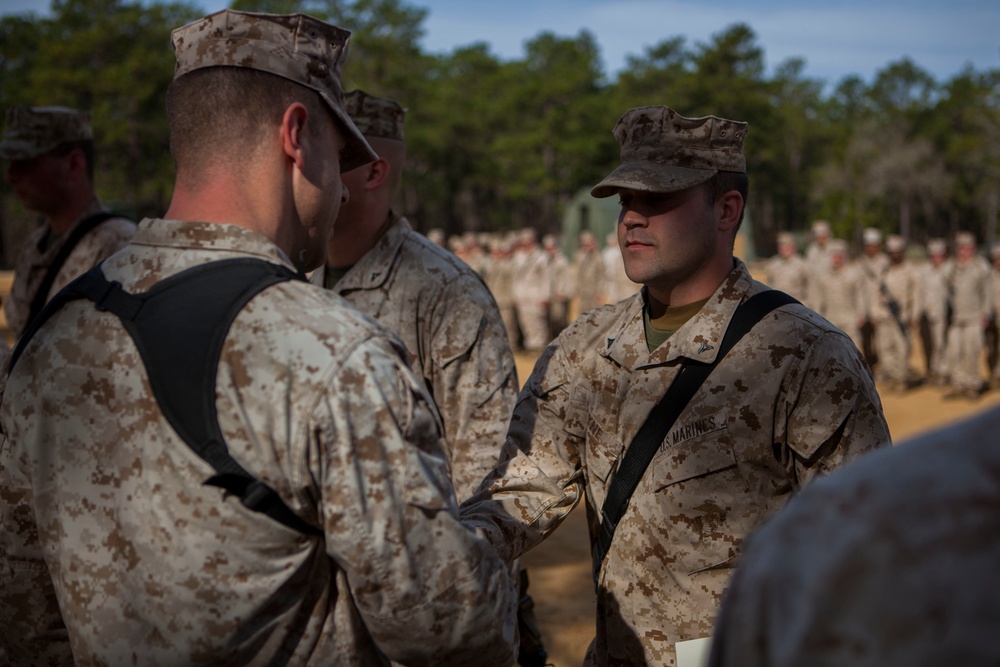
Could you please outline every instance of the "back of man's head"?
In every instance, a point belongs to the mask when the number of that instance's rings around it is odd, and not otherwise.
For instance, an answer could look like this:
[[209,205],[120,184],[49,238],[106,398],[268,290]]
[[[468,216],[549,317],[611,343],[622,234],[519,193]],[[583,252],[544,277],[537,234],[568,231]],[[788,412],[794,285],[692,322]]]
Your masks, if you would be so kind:
[[303,14],[273,15],[224,10],[172,31],[172,44],[176,55],[175,78],[168,91],[168,114],[171,130],[171,151],[180,173],[192,176],[212,166],[237,164],[253,155],[260,147],[268,127],[277,123],[287,106],[297,101],[318,118],[331,113],[347,140],[340,166],[345,171],[377,158],[344,109],[339,73],[349,48],[349,32]]
[[345,108],[355,124],[376,151],[391,167],[383,188],[391,197],[398,189],[401,183],[406,154],[405,138],[403,129],[406,111],[399,103],[392,99],[376,96],[360,89],[345,93]]

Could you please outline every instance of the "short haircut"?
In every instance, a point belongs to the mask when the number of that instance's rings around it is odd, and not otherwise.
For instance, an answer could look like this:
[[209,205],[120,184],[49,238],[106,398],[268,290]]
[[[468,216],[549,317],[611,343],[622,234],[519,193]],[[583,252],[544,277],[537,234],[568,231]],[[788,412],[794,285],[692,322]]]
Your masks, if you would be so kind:
[[[167,90],[167,111],[170,128],[170,150],[177,168],[195,176],[211,166],[238,164],[251,158],[264,141],[270,128],[281,122],[284,111],[294,102],[303,103],[311,118],[317,119],[328,113],[330,119],[334,118],[326,104],[315,91],[282,77],[258,70],[238,67],[210,67],[192,71],[174,80]],[[308,126],[315,136],[322,124],[311,122]]]
[[93,140],[79,140],[61,143],[50,151],[51,154],[60,157],[65,157],[74,150],[80,150],[84,155],[86,162],[87,178],[92,185],[94,181],[94,171],[95,149]]
[[729,191],[735,190],[742,196],[744,204],[737,227],[737,231],[742,223],[748,197],[749,185],[748,175],[744,172],[726,171],[718,171],[715,175],[702,184],[708,204],[714,204],[717,199]]

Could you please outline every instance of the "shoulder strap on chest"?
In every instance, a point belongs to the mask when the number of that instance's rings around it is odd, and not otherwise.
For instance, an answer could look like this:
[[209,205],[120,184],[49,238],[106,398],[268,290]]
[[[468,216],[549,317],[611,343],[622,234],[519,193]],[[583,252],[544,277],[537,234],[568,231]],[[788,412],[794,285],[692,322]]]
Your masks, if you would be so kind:
[[594,546],[594,577],[596,586],[601,567],[612,542],[615,531],[629,504],[630,499],[655,454],[672,426],[698,389],[738,341],[769,313],[784,305],[799,303],[796,299],[778,290],[767,290],[750,297],[737,308],[723,338],[715,361],[710,364],[689,363],[684,365],[664,396],[653,408],[623,456],[618,470],[610,485],[601,510],[601,524]]
[[142,358],[156,400],[165,417],[184,442],[217,471],[205,483],[220,487],[240,497],[243,504],[303,533],[319,535],[321,531],[305,522],[291,511],[274,491],[245,470],[230,455],[219,425],[215,397],[217,369],[223,345],[235,317],[255,295],[273,284],[304,277],[282,266],[253,258],[239,258],[208,263],[183,271],[157,284],[145,294],[129,294],[119,283],[108,281],[98,266],[79,277],[52,299],[19,342],[11,361],[11,369],[32,335],[65,303],[82,297],[92,301],[96,308],[116,314],[132,338]]
[[85,235],[102,223],[114,217],[123,217],[118,214],[107,211],[102,211],[89,216],[83,220],[71,230],[65,242],[60,248],[46,272],[29,306],[29,322],[40,313],[47,300],[48,294],[52,287],[59,272],[73,250],[79,243]]

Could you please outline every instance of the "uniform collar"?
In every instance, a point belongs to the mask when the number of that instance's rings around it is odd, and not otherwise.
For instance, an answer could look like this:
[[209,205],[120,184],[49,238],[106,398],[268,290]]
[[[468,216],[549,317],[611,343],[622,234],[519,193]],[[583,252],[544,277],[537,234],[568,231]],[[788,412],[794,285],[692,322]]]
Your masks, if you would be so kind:
[[753,282],[746,265],[738,258],[734,258],[734,268],[701,310],[671,336],[668,340],[650,354],[646,344],[642,313],[648,297],[645,287],[629,301],[626,310],[618,321],[608,332],[601,355],[619,364],[627,370],[637,370],[647,367],[670,363],[682,358],[705,363],[714,363],[724,335],[738,306],[745,298]]
[[227,251],[243,255],[256,256],[270,262],[282,264],[293,270],[297,270],[293,263],[282,250],[260,233],[235,225],[227,224],[183,221],[145,218],[139,224],[131,244],[192,250]]
[[391,269],[401,248],[412,228],[405,218],[401,217],[394,222],[375,244],[340,280],[335,287],[336,291],[359,289],[376,289],[382,286],[391,274]]

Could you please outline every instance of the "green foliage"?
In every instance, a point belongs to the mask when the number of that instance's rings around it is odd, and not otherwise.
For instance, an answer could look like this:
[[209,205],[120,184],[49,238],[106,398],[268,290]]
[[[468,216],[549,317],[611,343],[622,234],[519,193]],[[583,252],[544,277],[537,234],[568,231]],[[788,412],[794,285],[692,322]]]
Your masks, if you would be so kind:
[[[830,220],[836,235],[855,240],[866,225],[906,233],[916,241],[964,228],[979,232],[983,241],[993,238],[1000,195],[1000,70],[980,72],[970,69],[942,83],[906,57],[888,65],[869,83],[851,76],[826,89],[826,82],[805,77],[805,61],[794,58],[778,64],[769,75],[763,49],[748,24],[731,24],[704,43],[688,44],[682,36],[669,36],[628,59],[627,68],[612,81],[602,70],[597,38],[586,30],[570,38],[543,31],[527,42],[522,57],[502,62],[482,43],[466,45],[446,54],[429,55],[421,47],[427,10],[403,0],[233,0],[233,9],[282,13],[305,12],[352,30],[351,51],[344,72],[345,90],[359,88],[400,101],[407,110],[408,161],[399,205],[421,229],[440,226],[450,232],[508,229],[530,224],[542,231],[555,231],[567,201],[582,187],[592,185],[618,163],[618,147],[610,131],[622,113],[633,106],[667,104],[686,116],[715,115],[748,121],[750,129],[745,146],[751,178],[750,209],[758,248],[769,248],[777,230],[804,231],[815,217]],[[0,17],[0,104],[55,104],[92,109],[99,150],[98,188],[104,198],[142,213],[161,213],[170,195],[173,169],[168,156],[164,96],[172,74],[169,31],[204,14],[196,5],[132,0],[55,0],[48,15],[29,14]]]

